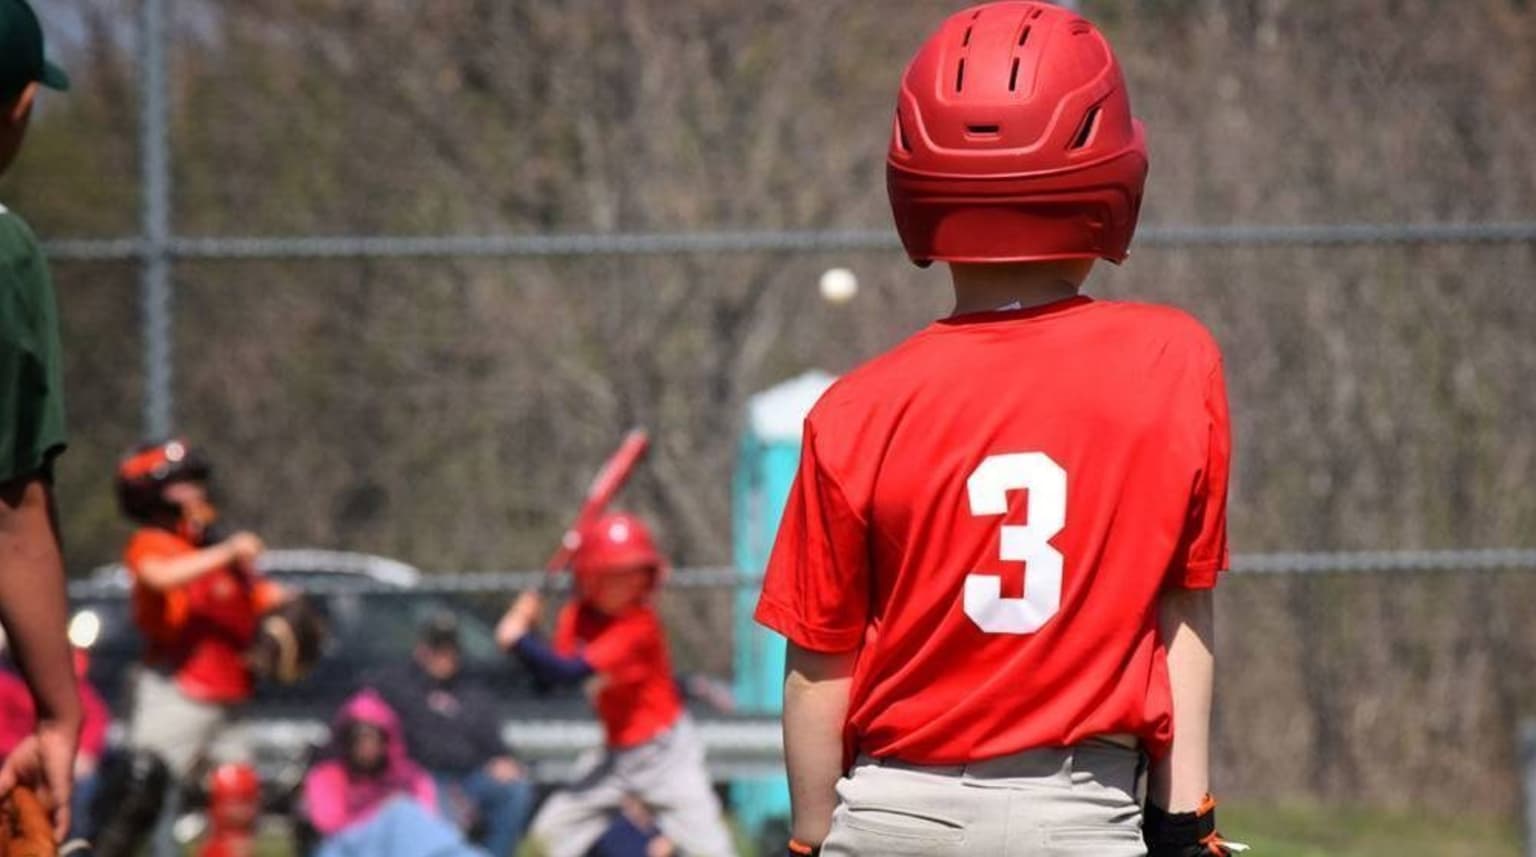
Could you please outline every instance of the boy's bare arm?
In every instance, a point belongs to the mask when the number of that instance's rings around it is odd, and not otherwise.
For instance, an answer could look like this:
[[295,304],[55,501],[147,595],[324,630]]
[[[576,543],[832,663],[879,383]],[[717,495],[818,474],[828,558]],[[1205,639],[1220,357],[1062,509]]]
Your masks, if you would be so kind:
[[20,782],[44,786],[53,806],[57,833],[62,837],[69,823],[68,803],[72,785],[72,766],[82,717],[71,653],[66,634],[67,602],[58,534],[48,480],[39,476],[20,478],[0,485],[0,621],[5,627],[15,659],[34,698],[39,719],[35,735],[14,751],[0,770],[0,792]]
[[804,649],[790,642],[787,649],[783,720],[784,740],[791,801],[793,839],[808,845],[819,845],[828,834],[837,800],[835,786],[843,771],[843,730],[856,651],[828,654]]
[[1173,813],[1194,811],[1209,791],[1209,735],[1214,676],[1213,636],[1214,632],[1213,590],[1170,589],[1162,595],[1159,605],[1159,630],[1167,647],[1175,726],[1174,740],[1170,754],[1153,765],[1150,772],[1149,799],[1151,803]]
[[259,538],[250,533],[240,532],[223,541],[191,553],[168,557],[146,558],[137,567],[138,578],[152,589],[165,590],[186,584],[214,570],[236,562],[251,562],[264,551],[264,546]]

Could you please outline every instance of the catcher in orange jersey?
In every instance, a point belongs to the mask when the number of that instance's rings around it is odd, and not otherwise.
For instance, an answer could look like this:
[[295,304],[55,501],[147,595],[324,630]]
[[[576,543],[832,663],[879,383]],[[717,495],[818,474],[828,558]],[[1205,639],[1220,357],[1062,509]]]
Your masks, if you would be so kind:
[[[914,263],[948,262],[955,295],[954,313],[846,376],[826,393],[805,422],[801,463],[763,585],[756,618],[789,638],[783,727],[794,818],[790,853],[836,855],[1036,855],[1102,857],[1223,855],[1241,848],[1216,834],[1207,765],[1212,665],[1212,588],[1228,562],[1226,506],[1230,443],[1221,355],[1200,323],[1174,308],[1092,299],[1078,293],[1096,260],[1123,261],[1138,217],[1147,165],[1142,124],[1134,119],[1116,57],[1094,25],[1062,7],[1040,2],[997,2],[968,9],[946,20],[913,58],[901,82],[887,160],[888,190],[898,232]],[[1152,766],[1146,811],[1135,798],[1144,756]]]
[[148,825],[159,819],[153,842],[156,855],[180,853],[169,831],[179,790],[165,785],[186,779],[196,762],[219,743],[233,761],[246,755],[232,726],[237,708],[251,697],[255,679],[248,656],[258,639],[262,614],[289,598],[281,588],[257,574],[253,564],[265,546],[252,532],[220,533],[208,494],[209,464],[185,442],[180,439],[144,445],[121,461],[116,475],[120,503],[126,516],[140,525],[126,546],[124,562],[133,578],[133,615],[146,644],[144,662],[134,677],[133,707],[128,718],[127,744],[132,752],[123,763],[102,775],[105,798],[97,803],[112,810],[97,831],[97,852],[108,857],[135,853]]

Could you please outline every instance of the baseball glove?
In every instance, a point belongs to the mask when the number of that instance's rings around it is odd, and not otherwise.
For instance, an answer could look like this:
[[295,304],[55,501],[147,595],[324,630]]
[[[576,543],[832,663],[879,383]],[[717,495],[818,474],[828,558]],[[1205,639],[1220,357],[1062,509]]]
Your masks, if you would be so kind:
[[283,684],[291,684],[305,677],[319,659],[329,629],[325,618],[310,599],[301,595],[289,599],[264,613],[261,617],[256,637],[247,653],[247,659],[257,678]]
[[50,816],[33,790],[25,786],[15,786],[0,804],[0,857],[56,857],[57,853]]

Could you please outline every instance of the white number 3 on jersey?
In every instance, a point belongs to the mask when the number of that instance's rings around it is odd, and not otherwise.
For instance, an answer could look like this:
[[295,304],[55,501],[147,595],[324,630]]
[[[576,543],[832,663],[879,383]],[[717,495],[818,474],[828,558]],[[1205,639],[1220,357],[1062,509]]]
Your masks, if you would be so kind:
[[973,516],[1002,516],[1008,512],[1008,491],[1027,490],[1026,525],[1000,525],[1000,558],[1005,561],[1026,563],[1023,598],[1004,598],[1001,594],[1001,579],[998,575],[970,573],[965,580],[964,613],[984,632],[1002,634],[1027,634],[1037,632],[1060,608],[1064,556],[1048,543],[1065,525],[1067,477],[1065,470],[1043,452],[992,455],[984,460],[967,480],[970,511]]

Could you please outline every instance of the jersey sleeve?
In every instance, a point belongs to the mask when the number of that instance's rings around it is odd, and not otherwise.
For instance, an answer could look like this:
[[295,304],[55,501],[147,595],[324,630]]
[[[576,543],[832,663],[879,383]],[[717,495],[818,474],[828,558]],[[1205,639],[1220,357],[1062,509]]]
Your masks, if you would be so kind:
[[1204,395],[1205,413],[1204,428],[1207,434],[1205,459],[1190,500],[1184,533],[1169,572],[1168,585],[1176,588],[1201,589],[1214,587],[1220,573],[1230,565],[1227,532],[1227,503],[1231,449],[1228,405],[1222,366],[1219,358],[1212,368]]
[[825,652],[840,652],[857,648],[862,642],[869,609],[869,558],[866,521],[849,501],[840,483],[823,465],[818,456],[813,425],[807,421],[799,471],[791,490],[765,574],[755,618],[761,624],[778,632],[803,649]]
[[150,527],[145,527],[136,532],[126,546],[123,563],[136,578],[145,560],[170,559],[193,551],[185,541],[173,533]]
[[64,449],[66,441],[60,341],[54,295],[45,263],[30,232],[18,224],[0,224],[5,234],[0,240],[0,281],[0,483],[51,471],[52,460]]

